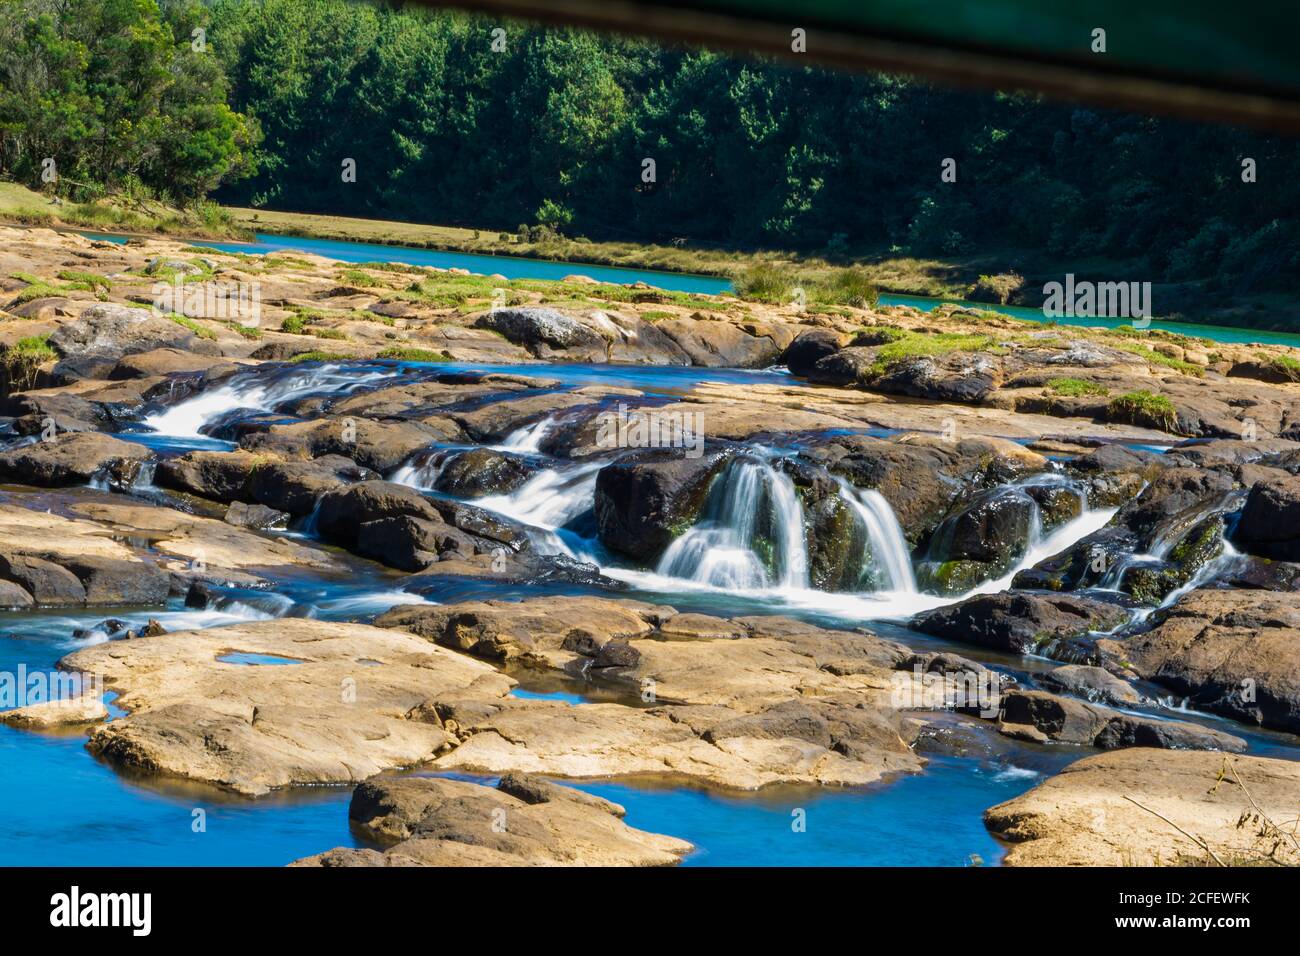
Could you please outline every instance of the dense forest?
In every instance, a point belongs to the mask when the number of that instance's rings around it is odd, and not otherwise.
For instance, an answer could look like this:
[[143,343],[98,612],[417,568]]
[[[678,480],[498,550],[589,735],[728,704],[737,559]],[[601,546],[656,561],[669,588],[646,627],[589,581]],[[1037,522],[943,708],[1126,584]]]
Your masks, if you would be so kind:
[[[464,225],[495,231],[540,223],[572,236],[774,247],[840,253],[853,249],[943,257],[1000,248],[1036,249],[1068,261],[1118,259],[1160,282],[1214,276],[1218,293],[1293,288],[1300,275],[1300,152],[1295,141],[1245,131],[1055,104],[1027,95],[953,91],[894,76],[849,74],[407,6],[324,0],[0,0],[0,174],[39,186],[42,158],[54,157],[64,179],[80,190],[140,188],[184,202],[209,194],[231,204]],[[945,158],[956,160],[956,182],[940,181]],[[1254,159],[1257,182],[1242,182],[1244,158]],[[345,159],[355,160],[355,183],[342,176]]]

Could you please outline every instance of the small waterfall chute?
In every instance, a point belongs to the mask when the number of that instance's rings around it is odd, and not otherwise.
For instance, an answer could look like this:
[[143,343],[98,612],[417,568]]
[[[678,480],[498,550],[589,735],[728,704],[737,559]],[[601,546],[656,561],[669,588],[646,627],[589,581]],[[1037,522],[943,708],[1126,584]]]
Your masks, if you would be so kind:
[[860,489],[839,478],[841,497],[852,507],[866,534],[870,562],[887,582],[887,590],[911,594],[917,593],[917,586],[908,546],[897,517],[886,498],[874,489]]
[[536,454],[540,452],[541,444],[553,429],[557,420],[553,417],[547,417],[535,423],[517,429],[509,434],[500,446],[492,446],[498,450],[505,450],[525,454]]
[[766,462],[744,459],[730,463],[714,480],[700,518],[693,527],[673,540],[661,557],[656,573],[724,589],[762,590],[777,586],[783,589],[805,589],[809,587],[806,530],[801,502],[790,477]]

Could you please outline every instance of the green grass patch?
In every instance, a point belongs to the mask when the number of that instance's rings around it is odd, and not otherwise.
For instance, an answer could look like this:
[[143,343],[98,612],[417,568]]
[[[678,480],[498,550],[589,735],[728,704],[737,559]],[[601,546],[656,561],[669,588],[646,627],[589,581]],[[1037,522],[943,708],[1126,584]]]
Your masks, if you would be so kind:
[[58,278],[75,286],[93,292],[101,290],[108,291],[112,288],[112,281],[106,277],[95,273],[72,270],[63,270],[58,273]]
[[873,375],[882,374],[891,366],[903,360],[921,357],[937,357],[956,351],[970,352],[981,351],[1000,352],[995,336],[975,333],[926,333],[905,332],[902,336],[880,346],[871,369]]
[[1144,390],[1140,390],[1115,397],[1107,405],[1108,416],[1113,420],[1143,426],[1160,428],[1171,433],[1176,432],[1177,418],[1175,407],[1167,397]]
[[308,330],[311,335],[320,339],[341,340],[346,340],[347,336],[343,331],[331,328],[314,328]]
[[308,321],[308,316],[302,313],[299,313],[285,317],[281,324],[281,331],[293,334],[303,334]]
[[261,329],[256,327],[248,326],[233,321],[229,321],[225,323],[227,327],[238,334],[245,339],[256,340],[262,338],[263,333]]
[[313,361],[340,361],[352,359],[353,356],[343,353],[315,350],[297,354],[287,361],[294,363]]
[[48,344],[49,334],[22,338],[5,350],[0,358],[8,392],[21,391],[32,388],[36,383],[40,366],[57,358],[59,354]]
[[1148,346],[1139,342],[1129,341],[1115,342],[1108,343],[1118,349],[1141,357],[1146,360],[1149,364],[1169,368],[1184,374],[1199,377],[1204,375],[1204,369],[1194,364],[1157,352]]
[[410,347],[398,347],[394,346],[377,353],[376,358],[412,362],[441,363],[451,361],[451,357],[446,353],[426,349]]
[[1047,383],[1047,387],[1056,394],[1067,397],[1104,396],[1109,394],[1109,389],[1094,382],[1076,378],[1064,377],[1051,380]]
[[172,321],[186,328],[199,337],[204,339],[213,340],[217,338],[216,333],[212,330],[200,324],[192,318],[176,313],[171,313],[167,317]]

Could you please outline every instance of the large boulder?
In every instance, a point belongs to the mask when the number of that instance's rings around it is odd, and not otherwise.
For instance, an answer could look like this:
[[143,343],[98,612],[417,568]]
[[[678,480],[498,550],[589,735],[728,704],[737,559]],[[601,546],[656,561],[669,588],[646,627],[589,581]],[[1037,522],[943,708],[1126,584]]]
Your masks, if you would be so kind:
[[498,332],[511,342],[521,345],[540,357],[546,357],[556,352],[582,351],[585,355],[593,353],[603,355],[606,350],[606,338],[572,317],[551,308],[541,307],[495,308],[476,320],[476,326]]
[[728,459],[727,453],[709,453],[695,459],[666,451],[630,456],[603,467],[597,476],[594,501],[595,515],[601,541],[609,548],[639,560],[650,561],[657,557],[673,538],[680,534],[693,523],[705,501],[711,481]]
[[714,320],[694,316],[690,318],[665,320],[657,324],[658,328],[672,339],[690,358],[692,364],[701,367],[763,368],[775,364],[788,341],[777,341],[784,338],[785,327],[741,327],[730,321]]
[[837,333],[828,329],[812,329],[798,335],[782,354],[779,361],[794,374],[805,377],[811,375],[819,361],[839,351],[842,345],[842,337]]
[[443,461],[434,482],[434,488],[444,493],[466,498],[508,493],[516,489],[536,473],[537,467],[521,457],[487,448],[476,448],[468,451],[450,454]]
[[1300,475],[1257,482],[1251,489],[1235,531],[1234,540],[1249,552],[1268,558],[1300,562]]
[[373,480],[338,488],[325,494],[321,499],[317,519],[317,529],[321,536],[349,548],[356,546],[361,526],[368,522],[397,517],[411,517],[436,524],[441,523],[441,516],[432,503],[419,492],[408,487],[378,480]]
[[1300,603],[1294,594],[1253,591],[1203,589],[1191,592],[1165,614],[1160,624],[1151,631],[1125,640],[1120,647],[1128,665],[1140,676],[1168,687],[1188,699],[1192,705],[1237,719],[1300,733]]
[[186,327],[146,309],[128,307],[111,303],[101,303],[83,310],[77,321],[63,324],[50,335],[49,343],[69,362],[96,360],[96,369],[103,371],[98,377],[105,377],[111,373],[122,356],[165,348],[191,353],[219,355],[220,350],[216,343],[200,337]]
[[0,479],[43,487],[50,487],[86,484],[116,464],[130,461],[139,462],[149,459],[152,453],[145,447],[96,432],[78,432],[60,434],[0,454]]
[[946,594],[964,593],[983,580],[999,577],[1011,569],[1028,548],[1040,506],[1024,490],[1012,487],[1001,487],[978,493],[970,502],[942,521],[932,534],[927,551],[927,559],[918,570],[918,581],[931,589]]

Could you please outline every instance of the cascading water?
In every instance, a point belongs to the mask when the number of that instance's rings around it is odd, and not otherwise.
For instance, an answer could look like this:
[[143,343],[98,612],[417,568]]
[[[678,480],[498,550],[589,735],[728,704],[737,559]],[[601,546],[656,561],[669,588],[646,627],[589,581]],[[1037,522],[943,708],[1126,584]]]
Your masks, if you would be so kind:
[[851,506],[866,532],[870,561],[886,580],[888,590],[911,594],[917,593],[915,574],[905,537],[890,504],[878,491],[858,489],[842,479],[838,479],[841,497]]
[[239,409],[254,411],[270,411],[281,403],[315,394],[344,396],[364,387],[376,384],[407,374],[397,367],[343,368],[334,363],[316,367],[298,369],[268,382],[265,374],[236,375],[220,386],[205,390],[143,420],[145,426],[160,434],[179,437],[201,437],[203,426],[224,414]]
[[595,560],[599,551],[595,542],[563,530],[592,509],[597,474],[605,462],[590,462],[566,468],[549,468],[538,473],[513,492],[475,499],[475,505],[519,522],[533,530],[533,544],[544,553],[557,553],[583,560]]
[[510,433],[501,445],[493,446],[498,450],[509,451],[525,454],[535,454],[540,452],[541,444],[552,430],[557,420],[553,417],[548,417],[531,425],[521,427]]
[[421,453],[396,469],[387,479],[392,482],[421,490],[428,490],[434,487],[447,461],[447,455],[443,450]]
[[733,462],[715,479],[699,522],[673,541],[661,557],[656,573],[724,589],[761,590],[776,586],[787,589],[808,588],[808,563],[805,525],[802,508],[791,478],[764,462],[745,460]]

